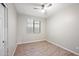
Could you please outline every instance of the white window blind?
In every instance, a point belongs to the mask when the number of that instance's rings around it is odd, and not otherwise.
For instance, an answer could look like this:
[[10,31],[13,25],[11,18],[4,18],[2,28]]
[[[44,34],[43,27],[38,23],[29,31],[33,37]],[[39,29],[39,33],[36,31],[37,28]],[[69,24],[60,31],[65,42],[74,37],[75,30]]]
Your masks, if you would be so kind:
[[33,31],[33,20],[29,19],[27,21],[27,31],[28,33],[32,33]]
[[34,22],[34,33],[39,33],[40,31],[40,21],[36,20]]
[[39,20],[28,19],[27,22],[27,32],[30,33],[40,33],[41,28],[40,30],[41,27],[39,26],[41,25]]

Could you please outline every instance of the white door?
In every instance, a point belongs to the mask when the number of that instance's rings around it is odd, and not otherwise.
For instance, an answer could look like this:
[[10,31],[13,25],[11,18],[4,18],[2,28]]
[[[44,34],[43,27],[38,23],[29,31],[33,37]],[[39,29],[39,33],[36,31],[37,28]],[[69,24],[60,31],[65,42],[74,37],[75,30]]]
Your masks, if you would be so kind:
[[4,41],[3,43],[4,39],[4,6],[0,4],[0,56],[3,56],[4,54]]

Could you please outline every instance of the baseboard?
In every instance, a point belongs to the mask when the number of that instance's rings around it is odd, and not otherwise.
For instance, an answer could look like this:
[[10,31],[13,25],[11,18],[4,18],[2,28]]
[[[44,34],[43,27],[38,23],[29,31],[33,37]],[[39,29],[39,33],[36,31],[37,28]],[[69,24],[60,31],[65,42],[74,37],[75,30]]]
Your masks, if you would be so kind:
[[45,41],[47,39],[42,39],[44,40],[37,40],[25,42],[19,43],[16,44],[18,45],[28,43],[38,42],[41,41]]
[[79,56],[79,53],[73,51],[60,45],[54,42],[47,40],[45,40],[52,44],[56,45],[57,46],[70,52],[74,54]]
[[14,56],[15,50],[16,52],[17,45],[16,43],[16,46],[13,52],[12,56]]

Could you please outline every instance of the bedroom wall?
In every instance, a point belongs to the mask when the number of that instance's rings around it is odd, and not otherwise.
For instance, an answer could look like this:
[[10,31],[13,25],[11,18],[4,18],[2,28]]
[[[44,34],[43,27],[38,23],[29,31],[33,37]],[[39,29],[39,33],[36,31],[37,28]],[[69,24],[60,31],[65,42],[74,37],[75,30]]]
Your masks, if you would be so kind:
[[79,4],[73,4],[67,7],[62,9],[58,12],[53,15],[51,15],[51,17],[47,19],[47,35],[48,41],[54,42],[64,47],[65,48],[69,49],[78,53],[79,53]]
[[[21,44],[31,42],[40,41],[45,40],[45,34],[46,36],[45,31],[45,22],[46,22],[43,18],[39,18],[34,16],[26,15],[24,15],[20,14],[22,15],[18,14],[17,27],[17,44]],[[27,24],[27,19],[31,19],[40,20],[41,22],[41,32],[39,33],[28,33],[27,30],[27,26],[26,28]]]

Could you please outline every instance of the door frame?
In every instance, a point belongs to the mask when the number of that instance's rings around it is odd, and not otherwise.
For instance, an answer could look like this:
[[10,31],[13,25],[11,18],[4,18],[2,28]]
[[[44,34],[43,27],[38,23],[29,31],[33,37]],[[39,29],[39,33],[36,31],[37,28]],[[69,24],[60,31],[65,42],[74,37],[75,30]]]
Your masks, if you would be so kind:
[[4,50],[4,56],[7,56],[8,54],[8,10],[7,6],[9,6],[5,3],[1,3],[1,4],[4,8],[4,15],[3,26],[4,26],[3,31],[4,31],[3,34],[3,42],[4,46],[3,44]]

